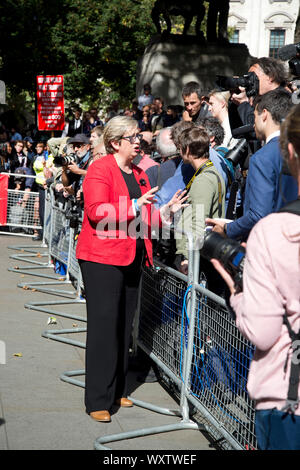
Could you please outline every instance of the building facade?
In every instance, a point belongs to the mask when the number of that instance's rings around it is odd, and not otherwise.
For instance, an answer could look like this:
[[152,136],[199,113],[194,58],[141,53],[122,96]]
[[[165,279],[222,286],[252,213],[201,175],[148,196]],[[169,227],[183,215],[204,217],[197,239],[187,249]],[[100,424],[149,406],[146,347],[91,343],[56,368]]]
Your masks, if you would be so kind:
[[300,0],[231,0],[228,25],[233,33],[230,42],[243,43],[247,45],[251,56],[256,57],[267,57],[265,56],[277,57],[278,49],[285,45],[294,43],[295,28],[299,10]]

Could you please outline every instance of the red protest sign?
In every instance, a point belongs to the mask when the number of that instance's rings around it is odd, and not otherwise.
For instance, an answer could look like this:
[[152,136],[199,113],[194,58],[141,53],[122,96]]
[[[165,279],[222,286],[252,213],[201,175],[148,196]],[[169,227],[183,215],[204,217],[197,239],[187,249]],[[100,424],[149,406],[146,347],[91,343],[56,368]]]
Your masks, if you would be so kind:
[[38,124],[38,129],[41,130],[51,131],[64,129],[64,98],[63,75],[47,75],[45,76],[37,76],[37,102]]

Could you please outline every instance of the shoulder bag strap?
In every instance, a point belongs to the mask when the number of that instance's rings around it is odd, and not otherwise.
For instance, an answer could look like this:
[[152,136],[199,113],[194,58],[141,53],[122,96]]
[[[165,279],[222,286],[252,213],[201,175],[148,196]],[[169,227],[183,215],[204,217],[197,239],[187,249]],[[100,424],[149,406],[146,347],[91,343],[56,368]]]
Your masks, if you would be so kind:
[[[291,366],[289,384],[288,395],[285,406],[283,407],[282,411],[293,414],[298,407],[299,403],[298,392],[300,377],[300,363],[296,353],[298,349],[300,337],[300,330],[297,335],[292,329],[287,317],[286,312],[283,317],[283,322],[286,326],[288,330],[289,335],[292,341],[291,347],[293,352],[291,360]],[[288,355],[285,364],[284,371],[286,370],[288,359]]]
[[220,178],[218,174],[210,170],[206,170],[205,173],[209,173],[213,174],[217,177],[218,183],[218,217],[221,218],[222,216],[222,186]]

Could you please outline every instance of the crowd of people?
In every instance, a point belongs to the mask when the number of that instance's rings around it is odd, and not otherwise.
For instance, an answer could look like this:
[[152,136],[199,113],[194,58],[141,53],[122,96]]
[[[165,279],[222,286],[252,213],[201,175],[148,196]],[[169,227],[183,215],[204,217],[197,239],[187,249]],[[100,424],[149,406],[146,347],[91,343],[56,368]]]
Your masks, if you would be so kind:
[[[208,227],[222,236],[245,243],[249,240],[251,251],[245,265],[246,292],[237,294],[232,280],[215,259],[213,263],[201,256],[201,270],[211,291],[226,298],[231,294],[231,305],[237,312],[237,325],[257,348],[251,368],[250,391],[260,410],[270,410],[269,414],[258,413],[258,443],[260,448],[275,448],[285,432],[299,434],[300,409],[296,407],[293,411],[296,417],[285,426],[283,406],[287,395],[289,378],[283,365],[290,347],[288,332],[282,320],[285,312],[291,319],[293,328],[298,331],[300,318],[299,285],[299,216],[265,218],[298,198],[299,168],[298,160],[300,128],[293,133],[289,141],[289,129],[284,122],[293,123],[299,116],[299,107],[294,104],[293,93],[288,84],[288,70],[280,60],[265,57],[256,60],[247,72],[254,72],[259,81],[257,97],[247,87],[226,91],[213,88],[205,93],[198,82],[190,82],[184,85],[181,96],[183,104],[166,106],[163,99],[153,94],[149,84],[144,85],[143,94],[132,101],[131,105],[120,112],[117,102],[113,102],[104,120],[99,119],[97,109],[91,109],[83,116],[81,108],[74,110],[74,118],[67,122],[61,136],[49,138],[46,142],[34,142],[32,136],[21,137],[14,128],[9,135],[4,127],[0,133],[1,171],[24,172],[22,183],[25,191],[38,190],[40,203],[40,222],[43,226],[43,204],[46,188],[51,186],[59,202],[78,206],[84,217],[77,248],[77,255],[83,275],[88,311],[86,411],[97,421],[110,422],[110,407],[116,402],[121,406],[130,407],[133,403],[127,398],[126,383],[129,341],[142,263],[152,264],[152,256],[186,274],[188,270],[188,243],[185,235],[179,236],[170,231],[170,226],[193,234],[195,238],[204,239]],[[287,253],[289,244],[293,242],[293,276],[285,274],[290,268],[282,258],[276,266],[271,255],[274,234],[277,250]],[[274,354],[280,356],[272,381],[262,375],[274,358]],[[274,440],[269,428],[273,407],[280,413],[274,420]],[[282,441],[281,445],[299,449],[299,439]],[[258,333],[253,319],[247,323],[243,315],[246,310],[248,317],[255,312]],[[285,163],[283,152],[292,155],[292,169]],[[265,332],[275,328],[274,315],[277,322],[276,331],[265,338]],[[30,174],[36,176],[34,182],[25,176]],[[152,241],[154,225],[158,236]],[[41,232],[35,234],[35,240],[43,237]],[[291,238],[286,240],[283,226]],[[99,279],[104,290],[98,291]],[[266,269],[263,259],[268,256]]]

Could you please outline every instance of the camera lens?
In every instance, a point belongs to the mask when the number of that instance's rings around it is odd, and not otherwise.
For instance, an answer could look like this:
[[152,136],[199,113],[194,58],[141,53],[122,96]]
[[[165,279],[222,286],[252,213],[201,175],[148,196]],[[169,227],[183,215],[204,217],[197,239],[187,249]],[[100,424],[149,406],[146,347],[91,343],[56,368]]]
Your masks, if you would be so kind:
[[201,251],[201,256],[209,261],[213,258],[219,260],[224,267],[234,278],[241,288],[242,286],[242,273],[244,264],[245,250],[237,241],[223,237],[219,234],[215,232],[208,232],[205,238],[203,247]]

